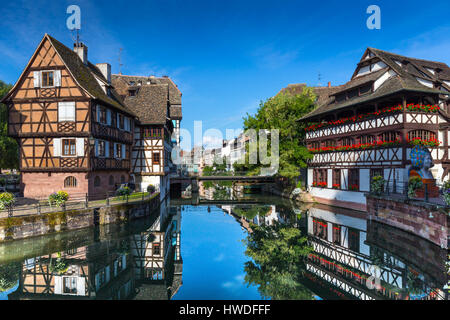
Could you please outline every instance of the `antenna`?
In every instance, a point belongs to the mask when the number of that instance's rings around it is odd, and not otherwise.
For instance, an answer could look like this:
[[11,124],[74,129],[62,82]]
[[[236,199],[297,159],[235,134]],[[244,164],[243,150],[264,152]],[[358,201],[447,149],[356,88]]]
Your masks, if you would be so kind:
[[321,86],[321,74],[319,70],[318,77],[318,86]]
[[123,48],[119,48],[119,56],[118,60],[119,64],[119,74],[122,75],[121,69],[122,69],[123,64],[121,63],[121,59]]

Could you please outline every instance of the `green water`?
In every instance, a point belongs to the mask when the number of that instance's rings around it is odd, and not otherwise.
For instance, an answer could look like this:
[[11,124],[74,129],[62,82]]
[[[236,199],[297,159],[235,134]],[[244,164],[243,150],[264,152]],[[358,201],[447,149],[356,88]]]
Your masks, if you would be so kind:
[[445,299],[449,295],[444,288],[447,278],[445,266],[447,252],[425,240],[394,228],[366,221],[362,213],[348,210],[321,206],[299,206],[282,198],[247,194],[230,202],[225,193],[216,200],[199,199],[189,200],[166,200],[150,217],[122,225],[108,225],[0,244],[0,299],[252,299]]

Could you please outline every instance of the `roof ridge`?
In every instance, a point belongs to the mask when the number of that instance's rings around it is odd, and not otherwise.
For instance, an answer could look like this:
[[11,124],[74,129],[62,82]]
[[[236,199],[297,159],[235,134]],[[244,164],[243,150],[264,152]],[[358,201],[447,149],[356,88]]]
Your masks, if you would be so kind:
[[398,57],[405,58],[412,60],[424,62],[430,62],[438,64],[441,64],[446,66],[449,67],[445,62],[431,60],[416,58],[403,55],[391,52],[384,50],[379,49],[371,47],[368,47],[368,49],[381,52],[387,54]]

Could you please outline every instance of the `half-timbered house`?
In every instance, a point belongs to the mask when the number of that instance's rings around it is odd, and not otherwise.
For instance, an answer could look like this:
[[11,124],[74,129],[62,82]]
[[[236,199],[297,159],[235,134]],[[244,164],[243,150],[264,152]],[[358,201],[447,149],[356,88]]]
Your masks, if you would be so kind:
[[450,68],[444,63],[410,58],[368,47],[356,68],[350,81],[331,94],[313,111],[299,120],[309,123],[306,129],[306,144],[314,156],[308,167],[307,179],[311,194],[321,202],[349,206],[355,209],[365,210],[365,202],[364,192],[370,191],[371,178],[380,175],[387,181],[391,192],[402,192],[408,177],[408,170],[411,165],[410,153],[413,144],[422,144],[430,149],[434,163],[432,173],[438,183],[448,179],[450,166],[449,153],[449,142],[450,138],[449,123],[450,105],[448,101],[450,86]]
[[86,194],[97,197],[104,196],[107,191],[113,191],[118,183],[128,182],[130,169],[131,147],[133,143],[133,135],[135,114],[127,108],[111,84],[111,66],[105,63],[95,65],[88,61],[88,48],[82,43],[75,44],[73,51],[46,33],[15,85],[2,101],[8,107],[8,134],[17,139],[20,147],[20,167],[24,197],[47,197],[50,193],[60,190],[66,191],[70,194]]
[[181,108],[181,92],[169,77],[160,77],[162,78],[119,75],[112,75],[112,81],[114,86],[123,98],[125,103],[129,109],[134,111],[138,117],[134,131],[134,143],[131,160],[131,172],[138,190],[145,191],[149,185],[154,185],[161,195],[162,200],[167,195],[170,187],[169,174],[175,171],[171,155],[173,147],[179,144],[179,128],[182,117]]

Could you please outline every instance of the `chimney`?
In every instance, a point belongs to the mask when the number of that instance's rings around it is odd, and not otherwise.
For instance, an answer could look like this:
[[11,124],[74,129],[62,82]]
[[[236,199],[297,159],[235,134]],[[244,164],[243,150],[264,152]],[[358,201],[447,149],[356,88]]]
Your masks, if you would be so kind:
[[328,88],[331,88],[331,82],[328,82]]
[[88,53],[88,48],[84,43],[80,42],[81,43],[75,43],[74,46],[74,52],[76,52],[84,64],[88,64],[88,57],[87,59]]
[[104,76],[108,83],[109,85],[111,82],[111,65],[108,63],[99,63],[95,65],[97,66],[97,67],[101,72],[103,76]]

